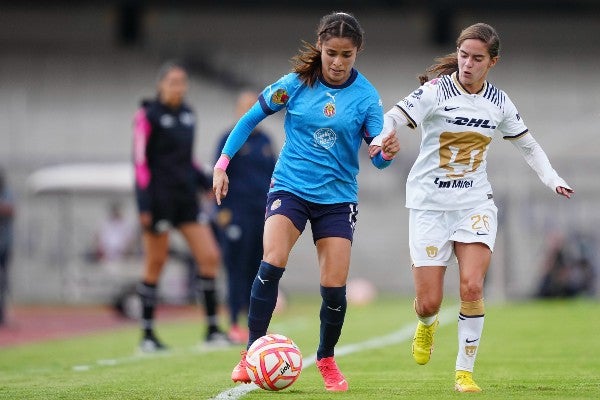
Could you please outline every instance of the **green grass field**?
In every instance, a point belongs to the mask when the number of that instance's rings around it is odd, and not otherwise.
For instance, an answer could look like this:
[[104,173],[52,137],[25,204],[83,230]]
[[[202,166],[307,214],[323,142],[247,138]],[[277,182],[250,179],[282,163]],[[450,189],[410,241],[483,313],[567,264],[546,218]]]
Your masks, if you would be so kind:
[[[485,328],[474,375],[484,392],[479,394],[462,394],[453,392],[453,373],[456,354],[456,305],[446,304],[444,308],[449,311],[436,335],[436,349],[429,364],[422,366],[415,364],[410,354],[410,339],[399,340],[403,335],[389,336],[404,327],[412,328],[415,322],[410,299],[397,299],[388,297],[368,306],[350,307],[339,348],[347,350],[348,354],[338,355],[337,359],[350,384],[350,391],[343,393],[326,393],[314,364],[308,366],[293,386],[281,392],[250,391],[242,399],[330,399],[336,397],[353,400],[392,398],[410,399],[441,399],[471,396],[484,399],[600,399],[600,303],[586,300],[530,302],[486,306]],[[159,334],[174,350],[162,355],[140,355],[133,351],[139,338],[138,329],[130,328],[66,340],[54,341],[0,350],[0,399],[210,399],[236,386],[229,380],[230,371],[237,361],[240,347],[207,351],[197,346],[202,329],[198,321],[163,323],[158,322]],[[314,355],[318,339],[318,298],[291,297],[287,311],[274,317],[270,330],[291,336],[302,349],[306,361]],[[383,338],[395,338],[396,342],[377,347]],[[373,346],[366,350],[364,342]]]

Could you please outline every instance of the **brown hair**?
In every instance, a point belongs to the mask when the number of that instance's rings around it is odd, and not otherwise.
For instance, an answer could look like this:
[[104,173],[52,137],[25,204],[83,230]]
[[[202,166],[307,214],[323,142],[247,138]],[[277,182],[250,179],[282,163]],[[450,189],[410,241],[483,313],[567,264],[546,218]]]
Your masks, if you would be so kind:
[[[472,39],[476,39],[484,42],[487,46],[488,52],[491,58],[498,57],[500,48],[500,39],[498,34],[492,26],[484,23],[477,23],[462,30],[456,41],[457,49],[465,40]],[[436,64],[431,65],[424,73],[417,77],[421,85],[429,81],[428,73],[432,73],[437,77],[444,75],[449,75],[458,70],[458,63],[457,52],[454,52],[435,59]]]
[[318,42],[322,43],[334,37],[339,38],[350,38],[359,51],[363,49],[364,36],[364,32],[358,21],[353,15],[343,12],[333,12],[321,18],[320,22],[317,29],[317,43],[314,45],[302,40],[303,48],[292,59],[293,71],[299,74],[300,79],[308,86],[313,86],[321,73],[321,51],[316,47]]
[[160,67],[157,74],[156,81],[158,84],[162,81],[171,70],[175,69],[179,69],[183,71],[187,74],[187,69],[183,62],[176,60],[166,60]]

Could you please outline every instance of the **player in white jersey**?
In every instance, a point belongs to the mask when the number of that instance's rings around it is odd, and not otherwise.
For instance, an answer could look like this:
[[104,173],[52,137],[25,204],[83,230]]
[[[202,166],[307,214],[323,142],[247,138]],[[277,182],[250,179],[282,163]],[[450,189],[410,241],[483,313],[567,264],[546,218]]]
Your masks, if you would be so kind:
[[458,353],[456,363],[455,389],[462,392],[477,392],[482,390],[472,379],[473,368],[482,333],[484,317],[483,282],[491,259],[497,228],[497,212],[486,170],[486,157],[491,140],[497,136],[510,140],[520,150],[530,167],[536,171],[542,182],[558,194],[569,198],[574,192],[555,172],[543,150],[528,131],[516,108],[505,93],[486,81],[487,74],[499,59],[499,38],[494,28],[486,24],[478,23],[463,30],[457,40],[457,51],[439,59],[426,71],[438,76],[430,81],[426,74],[419,77],[422,85],[385,114],[384,132],[395,132],[398,126],[421,127],[422,137],[420,152],[408,176],[406,187],[406,205],[410,212],[409,238],[416,295],[414,306],[419,320],[413,341],[413,357],[418,364],[428,363],[433,346],[433,336],[438,323],[438,313],[443,297],[443,283],[446,267],[456,259],[459,268],[461,304],[458,325]]

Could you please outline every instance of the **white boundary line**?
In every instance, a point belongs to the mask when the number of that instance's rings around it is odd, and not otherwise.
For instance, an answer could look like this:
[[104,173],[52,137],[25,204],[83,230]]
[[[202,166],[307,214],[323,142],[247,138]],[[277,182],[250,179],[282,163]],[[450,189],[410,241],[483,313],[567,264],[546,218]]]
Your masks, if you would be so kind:
[[[387,335],[373,338],[362,342],[341,346],[335,350],[336,357],[347,355],[370,349],[380,348],[385,346],[402,342],[411,339],[414,334],[415,324],[411,323],[404,326],[397,331]],[[208,400],[237,400],[248,393],[259,388],[256,384],[251,383],[249,384],[243,384],[227,390]],[[440,325],[445,325],[453,321],[452,316],[456,316],[456,310],[444,309],[439,313]],[[304,358],[302,370],[314,364],[316,359],[316,353]]]
[[[180,355],[184,355],[192,353],[201,354],[232,349],[232,346],[207,346],[202,343],[198,344],[185,348],[176,348],[153,353],[144,353],[138,350],[134,355],[119,358],[109,359],[99,359],[88,364],[80,364],[70,367],[75,372],[86,372],[96,368],[105,367],[110,367],[159,358],[167,358]],[[285,324],[273,324],[272,329],[279,330],[275,327],[280,326],[289,329],[298,326],[302,326],[306,324],[306,317],[290,319]]]
[[75,372],[85,372],[95,368],[116,366],[130,363],[161,358],[167,358],[179,355],[193,354],[194,353],[201,354],[219,351],[230,350],[232,346],[221,346],[211,347],[200,344],[186,348],[169,350],[152,353],[144,353],[139,351],[130,356],[112,359],[98,359],[95,363],[75,365],[71,368]]

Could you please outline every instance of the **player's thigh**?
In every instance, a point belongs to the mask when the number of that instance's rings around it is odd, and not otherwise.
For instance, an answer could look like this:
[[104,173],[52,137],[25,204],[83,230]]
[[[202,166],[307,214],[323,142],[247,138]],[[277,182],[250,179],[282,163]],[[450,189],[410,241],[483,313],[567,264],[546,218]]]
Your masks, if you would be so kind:
[[341,287],[345,285],[347,280],[349,270],[351,250],[351,242],[349,239],[340,237],[328,237],[316,240],[316,245],[320,270],[320,285],[327,287]]
[[280,214],[275,214],[268,217],[265,221],[263,239],[263,260],[272,265],[279,267],[286,267],[290,252],[294,245],[297,241],[301,233],[287,216]]
[[305,200],[291,193],[284,191],[268,192],[263,237],[263,260],[274,266],[283,267],[287,265],[288,259],[292,248],[305,228],[309,215],[309,205]]
[[483,297],[483,290],[484,280],[488,270],[491,259],[491,250],[486,244],[478,242],[472,243],[467,243],[455,242],[455,253],[459,264],[460,282],[460,289],[461,299],[465,301],[474,301]]
[[412,268],[417,305],[415,305],[418,315],[430,315],[438,311],[443,299],[444,279],[446,268],[445,266],[422,266]]
[[179,226],[180,231],[184,237],[194,258],[202,271],[206,268],[212,270],[218,267],[220,260],[220,250],[212,230],[209,224],[202,224],[194,222],[186,223]]

